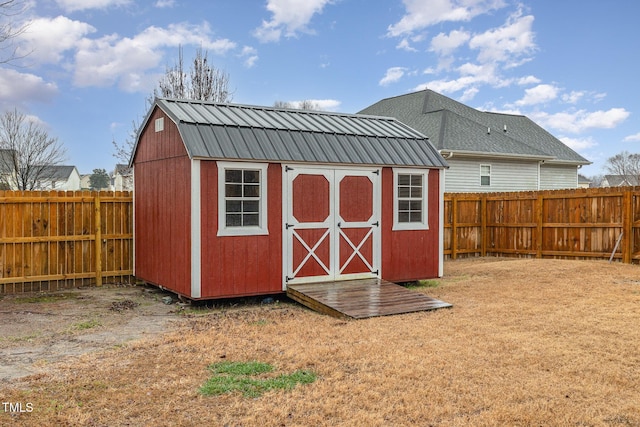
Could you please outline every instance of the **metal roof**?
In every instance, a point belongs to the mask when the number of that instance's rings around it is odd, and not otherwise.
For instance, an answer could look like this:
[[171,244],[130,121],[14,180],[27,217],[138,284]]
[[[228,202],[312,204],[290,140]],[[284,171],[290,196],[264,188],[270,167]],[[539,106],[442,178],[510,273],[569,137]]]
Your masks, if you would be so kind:
[[260,161],[325,163],[336,164],[448,167],[446,162],[424,135],[393,118],[252,106],[159,98],[155,102],[177,126],[190,157]]

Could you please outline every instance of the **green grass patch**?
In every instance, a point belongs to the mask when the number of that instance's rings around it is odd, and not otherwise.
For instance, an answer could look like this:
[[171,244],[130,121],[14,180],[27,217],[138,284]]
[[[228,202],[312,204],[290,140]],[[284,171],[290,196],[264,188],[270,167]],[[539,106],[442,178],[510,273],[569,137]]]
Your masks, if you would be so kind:
[[84,330],[93,328],[102,325],[96,320],[87,320],[89,321],[81,322],[77,323],[72,326],[73,329],[78,330]]
[[79,295],[72,293],[61,293],[57,294],[42,294],[30,296],[20,297],[15,298],[15,303],[48,303],[62,301],[64,300],[77,299]]
[[407,284],[406,287],[408,289],[412,289],[416,290],[417,289],[432,288],[436,288],[439,286],[440,282],[437,280],[420,280],[418,281],[412,282]]
[[264,377],[273,371],[273,365],[259,362],[230,362],[226,361],[210,365],[209,370],[214,374],[200,389],[200,393],[206,396],[237,392],[242,393],[244,397],[259,397],[265,392],[271,390],[291,390],[298,384],[306,384],[313,383],[317,377],[315,373],[305,370],[298,370],[291,374],[283,374],[273,377]]

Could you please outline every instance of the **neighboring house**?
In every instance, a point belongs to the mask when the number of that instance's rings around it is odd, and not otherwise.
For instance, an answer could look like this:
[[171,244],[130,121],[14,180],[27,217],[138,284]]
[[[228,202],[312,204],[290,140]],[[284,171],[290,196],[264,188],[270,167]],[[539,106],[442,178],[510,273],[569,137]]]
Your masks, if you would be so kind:
[[578,186],[578,171],[580,167],[591,163],[525,116],[480,111],[430,90],[425,90],[382,100],[362,110],[359,114],[367,114],[393,117],[424,134],[448,162],[450,168],[446,171],[445,192],[485,192],[575,188]]
[[581,174],[578,174],[578,188],[590,188],[592,184],[592,181],[588,178]]
[[388,118],[212,103],[197,101],[157,99],[146,117],[137,136],[131,163],[135,174],[134,221],[134,276],[192,299],[223,298],[284,292],[289,284],[367,278],[406,281],[442,276],[443,265],[443,172],[447,165],[425,136],[393,118]]
[[81,189],[84,190],[89,190],[91,187],[91,178],[92,174],[82,174],[81,177]]
[[602,182],[601,187],[609,187],[632,186],[636,186],[640,185],[640,180],[638,176],[634,175],[605,175]]
[[81,189],[81,178],[76,166],[47,165],[43,166],[38,178],[36,185],[36,189],[41,190],[54,190],[75,191]]
[[12,155],[13,151],[6,149],[0,149],[0,190],[8,190],[13,189],[14,185],[14,176],[15,178],[14,170],[12,166]]
[[111,176],[111,183],[113,190],[118,191],[133,191],[133,169],[127,165],[117,164],[116,167]]

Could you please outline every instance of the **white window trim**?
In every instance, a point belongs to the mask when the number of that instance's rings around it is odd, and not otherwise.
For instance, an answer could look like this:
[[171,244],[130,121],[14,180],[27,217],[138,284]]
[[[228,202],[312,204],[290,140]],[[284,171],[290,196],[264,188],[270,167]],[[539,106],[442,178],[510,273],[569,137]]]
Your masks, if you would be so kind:
[[[217,161],[218,173],[218,236],[266,235],[268,234],[267,219],[267,172],[268,164],[262,163],[234,162],[229,162]],[[260,170],[260,211],[259,226],[245,227],[230,227],[226,226],[225,180],[225,171],[229,169],[240,170]]]
[[[479,177],[481,187],[491,187],[491,180],[492,182],[491,175],[491,171],[492,167],[491,164],[480,164],[480,169],[479,167],[480,175],[479,173],[480,179]],[[482,177],[484,176],[488,176],[489,178],[489,184],[487,185],[482,184]],[[483,167],[488,167],[489,169],[489,174],[487,175],[483,175],[482,170]]]
[[[429,169],[393,168],[393,225],[392,230],[429,230],[428,213],[428,181]],[[397,192],[398,175],[406,175],[404,174],[422,175],[422,212],[423,214],[421,222],[402,223],[398,221],[398,190]]]

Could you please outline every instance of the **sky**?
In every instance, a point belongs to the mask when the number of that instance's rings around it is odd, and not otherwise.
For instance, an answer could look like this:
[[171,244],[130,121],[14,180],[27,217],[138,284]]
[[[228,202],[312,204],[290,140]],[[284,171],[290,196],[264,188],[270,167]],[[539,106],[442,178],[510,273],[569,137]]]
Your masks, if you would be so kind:
[[20,0],[27,9],[18,15],[0,17],[0,25],[10,21],[15,29],[26,24],[25,31],[0,51],[2,61],[14,48],[18,58],[0,64],[0,112],[16,109],[40,125],[67,148],[66,164],[76,166],[82,175],[100,167],[112,172],[117,161],[112,141],[122,144],[149,111],[147,101],[167,67],[174,66],[181,46],[187,64],[201,47],[211,63],[229,75],[233,103],[272,106],[277,100],[294,103],[308,99],[327,111],[355,113],[380,100],[428,88],[480,110],[526,115],[591,162],[579,171],[586,176],[603,175],[607,159],[623,151],[640,152],[640,49],[639,2],[632,0],[609,2],[598,0],[385,0],[191,0]]

